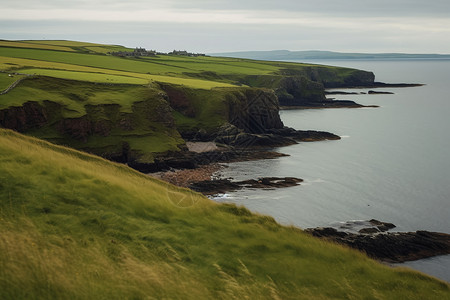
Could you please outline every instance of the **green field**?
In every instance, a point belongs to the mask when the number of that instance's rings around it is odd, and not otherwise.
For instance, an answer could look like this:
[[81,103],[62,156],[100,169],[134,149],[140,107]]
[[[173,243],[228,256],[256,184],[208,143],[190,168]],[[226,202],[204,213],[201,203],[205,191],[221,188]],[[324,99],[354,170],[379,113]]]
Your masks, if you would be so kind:
[[15,41],[8,41],[0,40],[0,46],[5,47],[15,47],[22,48],[39,49],[43,49],[52,50],[63,51],[74,52],[77,51],[69,47],[60,46],[56,45],[52,45],[40,44]]
[[23,77],[23,76],[18,75],[14,76],[7,73],[1,73],[0,71],[0,92],[1,92],[6,89],[12,84],[19,79]]
[[24,40],[23,42],[33,43],[35,44],[52,45],[56,46],[73,47],[82,47],[101,46],[106,46],[101,44],[96,43],[82,42],[77,41],[61,40]]
[[109,162],[100,158],[0,129],[0,299],[243,299],[450,299],[450,288],[448,284],[411,270],[385,266],[354,250],[328,243],[309,236],[298,229],[279,225],[270,217],[254,214],[242,207],[214,203],[201,195],[186,189],[179,188],[139,173],[125,166]]
[[114,45],[106,45],[94,43],[90,43],[73,41],[51,40],[42,40],[38,41],[34,40],[14,41],[0,41],[0,46],[6,46],[22,48],[29,48],[44,49],[62,51],[77,52],[96,53],[107,54],[108,52],[121,51],[133,51],[133,49],[127,48],[122,46]]
[[103,74],[83,72],[79,72],[59,70],[39,69],[26,69],[21,71],[21,73],[32,75],[40,75],[52,77],[56,78],[60,78],[73,80],[104,83],[119,84],[125,84],[146,85],[149,81],[144,79],[126,76]]

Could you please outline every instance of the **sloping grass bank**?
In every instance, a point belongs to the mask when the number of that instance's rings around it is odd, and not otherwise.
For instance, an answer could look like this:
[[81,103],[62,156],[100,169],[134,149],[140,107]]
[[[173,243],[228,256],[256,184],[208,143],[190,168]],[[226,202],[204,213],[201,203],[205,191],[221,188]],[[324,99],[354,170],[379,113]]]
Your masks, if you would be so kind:
[[448,285],[425,275],[405,269],[393,269],[378,263],[355,251],[312,238],[298,229],[279,225],[270,217],[253,214],[241,207],[215,204],[199,194],[148,177],[124,166],[73,150],[21,135],[12,131],[0,129],[0,299],[7,299],[217,299],[449,299],[450,293]]

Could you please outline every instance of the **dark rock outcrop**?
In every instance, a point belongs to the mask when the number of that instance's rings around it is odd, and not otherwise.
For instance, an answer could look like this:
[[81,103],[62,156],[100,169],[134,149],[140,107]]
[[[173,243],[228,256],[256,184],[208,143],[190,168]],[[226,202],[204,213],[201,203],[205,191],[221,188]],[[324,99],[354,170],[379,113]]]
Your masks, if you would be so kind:
[[307,142],[311,141],[334,140],[338,140],[341,138],[334,134],[327,132],[320,131],[304,130],[297,130],[289,127],[285,127],[281,129],[273,129],[266,131],[270,134],[278,135],[298,141]]
[[299,76],[294,76],[290,77],[284,77],[280,82],[278,88],[274,89],[277,95],[281,106],[298,106],[302,104],[309,103],[319,103],[326,100],[324,91],[324,87],[322,83],[313,81],[305,77]]
[[373,72],[364,71],[360,70],[353,70],[346,76],[339,76],[336,70],[330,69],[321,69],[321,81],[325,88],[357,87],[364,86],[370,86],[374,84],[375,76]]
[[[198,153],[188,152],[184,151],[172,153],[165,153],[155,158],[154,162],[150,163],[144,163],[134,160],[119,161],[127,163],[133,168],[144,173],[151,173],[176,169],[193,169],[203,165],[220,162],[232,162],[279,158],[287,155],[278,152],[259,150],[252,148],[248,149],[236,148],[231,148],[227,149],[222,149],[214,151]],[[118,157],[114,160],[118,161]]]
[[199,130],[197,133],[191,133],[188,135],[183,135],[183,138],[193,141],[213,141],[219,144],[232,146],[241,151],[245,149],[249,150],[256,147],[277,147],[295,144],[300,141],[304,142],[328,140],[338,140],[340,137],[329,132],[296,130],[288,127],[276,128],[271,128],[265,129],[264,133],[249,133],[231,124],[223,124],[216,132],[208,134]]
[[328,95],[352,95],[365,94],[365,92],[353,92],[337,91],[325,91],[325,94]]
[[296,144],[299,140],[304,142],[309,141],[336,140],[340,139],[340,137],[329,132],[296,130],[288,127],[267,129],[264,134],[252,134],[246,133],[232,126],[226,125],[218,132],[214,142],[236,146],[240,148],[248,148],[257,146],[260,147],[275,147]]
[[330,108],[351,108],[372,107],[379,107],[375,105],[365,106],[350,100],[331,100],[327,99],[327,100],[319,102],[311,102],[297,103],[297,105],[287,106],[281,107],[284,109],[291,109],[298,108],[309,109]]
[[74,119],[62,119],[58,125],[58,129],[61,133],[70,135],[72,137],[79,140],[86,141],[88,136],[92,134],[93,128],[91,122],[86,118],[78,118]]
[[440,255],[450,254],[450,235],[445,233],[441,233],[425,231],[407,232],[383,232],[395,227],[392,223],[387,223],[371,220],[379,224],[375,226],[361,229],[359,233],[355,233],[340,231],[334,228],[329,227],[311,228],[304,231],[317,237],[340,243],[367,253],[371,257],[387,262],[393,263],[397,263],[425,258]]
[[378,91],[370,90],[369,89],[368,94],[395,94],[392,92]]
[[166,94],[161,94],[162,97],[167,100],[172,108],[177,111],[188,117],[195,117],[195,110],[186,94],[183,90],[169,85],[165,85],[161,84],[161,88],[165,91]]
[[263,189],[268,189],[288,187],[299,185],[303,180],[298,178],[290,177],[286,177],[282,178],[278,177],[266,177],[262,178],[240,181],[231,181],[227,179],[208,180],[204,181],[197,182],[190,185],[190,188],[194,190],[202,193],[208,195],[218,194],[233,191],[244,188]]
[[424,85],[425,84],[412,83],[414,84],[402,83],[387,83],[379,82],[375,82],[372,84],[362,85],[362,87],[376,87],[380,88],[387,87],[398,88],[415,87],[419,87]]

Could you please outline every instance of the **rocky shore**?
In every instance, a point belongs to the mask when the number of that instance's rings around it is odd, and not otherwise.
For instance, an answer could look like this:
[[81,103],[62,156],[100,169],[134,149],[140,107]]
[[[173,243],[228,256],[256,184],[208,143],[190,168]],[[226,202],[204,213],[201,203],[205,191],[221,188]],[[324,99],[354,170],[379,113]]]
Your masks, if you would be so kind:
[[341,228],[326,227],[310,228],[304,231],[316,237],[328,240],[354,248],[364,252],[371,257],[389,263],[398,263],[426,258],[434,256],[450,254],[450,235],[445,233],[441,233],[425,231],[407,232],[386,232],[396,226],[391,223],[387,223],[376,220],[364,221],[366,225],[355,233]]
[[215,163],[214,164],[202,165],[197,168],[193,169],[182,169],[151,173],[150,176],[166,181],[174,185],[182,187],[188,187],[192,184],[198,182],[210,181],[213,177],[213,174],[225,167],[219,164]]
[[[326,95],[362,95],[367,94],[371,95],[376,94],[385,94],[387,95],[394,94],[393,92],[383,91],[378,91],[370,90],[367,92],[354,92],[336,91],[325,91]],[[343,101],[341,100],[335,100],[338,101]]]
[[194,190],[202,193],[206,195],[222,194],[227,192],[234,191],[244,188],[259,189],[269,189],[289,187],[299,185],[303,180],[299,178],[291,177],[286,177],[282,178],[278,177],[262,177],[264,178],[253,179],[241,181],[232,181],[228,179],[222,179],[208,180],[197,182],[193,182],[189,187]]
[[338,100],[328,99],[328,100],[320,102],[302,103],[298,105],[292,106],[282,106],[279,108],[284,109],[314,109],[335,108],[365,108],[369,107],[376,108],[380,106],[374,105],[362,105],[353,101],[349,100]]
[[144,173],[151,173],[171,170],[174,169],[194,169],[200,166],[214,163],[243,161],[274,158],[285,156],[285,154],[272,151],[271,148],[291,145],[300,142],[308,142],[328,140],[339,140],[340,137],[332,133],[320,131],[311,131],[296,130],[288,127],[267,129],[262,133],[249,133],[230,124],[226,124],[218,132],[211,134],[200,131],[182,136],[189,141],[189,145],[193,151],[186,150],[172,153],[168,153],[156,158],[154,162],[150,163],[143,163],[136,161],[132,161],[128,163],[129,166]]

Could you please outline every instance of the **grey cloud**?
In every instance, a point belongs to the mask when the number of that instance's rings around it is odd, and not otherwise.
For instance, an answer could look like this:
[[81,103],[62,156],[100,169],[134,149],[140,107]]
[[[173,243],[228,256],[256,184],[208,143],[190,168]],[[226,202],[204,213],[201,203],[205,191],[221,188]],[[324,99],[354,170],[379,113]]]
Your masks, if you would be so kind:
[[309,0],[280,0],[276,1],[270,0],[192,0],[188,1],[178,0],[172,0],[168,2],[174,8],[183,8],[187,9],[192,8],[203,9],[226,10],[279,10],[293,12],[301,12],[339,15],[346,16],[357,14],[360,16],[377,16],[406,15],[410,16],[415,15],[426,15],[435,14],[443,16],[450,16],[450,1],[446,0],[432,0],[428,1],[418,0],[343,0],[339,1],[333,0],[317,0],[313,1]]
[[206,52],[210,53],[231,51],[284,49],[295,50],[328,50],[348,52],[371,52],[450,53],[446,40],[426,33],[412,34],[397,32],[387,32],[376,29],[363,29],[357,28],[346,32],[331,28],[315,28],[299,26],[277,25],[248,25],[244,26],[237,24],[211,24],[207,26],[200,24],[140,23],[42,21],[36,22],[0,22],[0,28],[2,28],[2,38],[9,39],[64,39],[113,44],[120,44],[130,47],[139,46],[162,51],[170,51],[174,49],[182,49],[195,52]]
[[317,0],[313,1],[309,0],[280,0],[276,1],[270,0],[192,0],[188,1],[182,0],[168,0],[164,1],[146,0],[131,0],[127,1],[119,0],[98,0],[94,1],[86,0],[72,0],[68,1],[60,0],[23,0],[21,1],[10,1],[1,5],[6,8],[21,8],[25,9],[36,8],[56,8],[117,9],[136,10],[158,8],[167,8],[175,10],[223,10],[274,11],[297,12],[317,14],[323,14],[335,16],[358,16],[362,17],[367,16],[427,16],[434,15],[443,17],[450,16],[450,1],[446,0],[432,0],[428,1],[420,0],[343,0],[339,1],[333,0]]
[[[59,20],[44,17],[39,20],[31,21],[28,16],[37,14],[33,11],[20,21],[10,15],[0,16],[0,34],[2,39],[67,39],[124,45],[131,47],[140,46],[165,51],[176,49],[184,49],[196,52],[217,52],[247,50],[271,50],[278,49],[301,50],[328,50],[354,52],[423,52],[450,53],[448,38],[450,31],[450,1],[436,0],[425,1],[411,0],[381,0],[375,1],[333,0],[298,1],[238,0],[192,0],[188,1],[176,0],[159,1],[131,0],[127,1],[109,0],[88,1],[84,0],[67,1],[61,0],[23,0],[4,3],[1,8],[14,9],[19,12],[23,9],[40,9],[43,13],[48,8],[67,9],[71,22],[64,15]],[[179,15],[161,13],[159,21],[151,18],[137,18],[136,12],[143,13],[147,17],[147,10],[162,8],[177,12],[198,10],[204,13],[199,17],[193,15],[194,21],[175,24]],[[262,16],[257,22],[238,23],[232,24],[225,22],[212,22],[210,17],[201,23],[194,19],[209,16],[219,10],[225,14],[229,11],[244,12],[237,20]],[[128,11],[127,17],[120,20],[120,15],[112,12]],[[100,12],[110,14],[102,22],[98,21]],[[305,21],[286,23],[275,21],[287,19]],[[80,14],[86,12],[90,17],[80,22]]]

